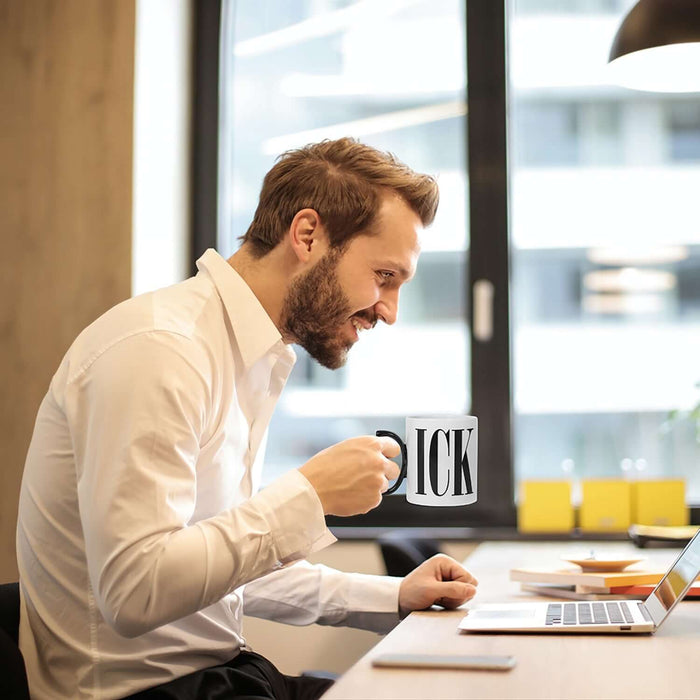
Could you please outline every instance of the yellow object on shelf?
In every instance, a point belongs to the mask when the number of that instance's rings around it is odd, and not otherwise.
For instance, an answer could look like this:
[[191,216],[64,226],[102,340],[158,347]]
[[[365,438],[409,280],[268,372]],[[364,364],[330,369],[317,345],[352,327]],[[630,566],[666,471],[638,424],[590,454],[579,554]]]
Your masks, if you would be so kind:
[[632,494],[631,483],[623,480],[607,479],[591,480],[582,480],[582,499],[579,512],[579,525],[582,531],[598,532],[621,531],[626,531],[632,522]]
[[518,504],[518,530],[522,532],[570,532],[574,526],[574,512],[571,500],[571,484],[567,481],[536,481],[526,480],[521,482]]
[[689,524],[689,510],[686,504],[685,493],[685,483],[683,479],[662,479],[658,480],[644,480],[632,482],[633,504],[633,523],[644,525],[667,526],[683,526]]

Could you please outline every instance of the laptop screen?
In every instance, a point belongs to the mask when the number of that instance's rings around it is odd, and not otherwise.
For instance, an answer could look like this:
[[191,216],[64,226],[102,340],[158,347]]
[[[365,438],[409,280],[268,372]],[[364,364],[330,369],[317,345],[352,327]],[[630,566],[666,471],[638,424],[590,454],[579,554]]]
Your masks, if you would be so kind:
[[698,531],[669,570],[646,600],[645,604],[657,626],[662,622],[677,603],[681,600],[700,572],[700,531]]

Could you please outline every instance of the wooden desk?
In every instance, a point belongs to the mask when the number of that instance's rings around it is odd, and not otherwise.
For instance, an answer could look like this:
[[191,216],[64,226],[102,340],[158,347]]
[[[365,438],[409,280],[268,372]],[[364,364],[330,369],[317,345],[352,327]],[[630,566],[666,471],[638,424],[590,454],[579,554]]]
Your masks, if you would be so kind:
[[[382,699],[515,698],[606,698],[679,698],[696,699],[700,697],[700,601],[683,601],[654,635],[514,634],[461,634],[456,630],[463,611],[428,611],[412,613],[345,674],[324,696],[324,700]],[[557,562],[562,553],[594,547],[597,552],[631,552],[647,558],[646,564],[666,569],[681,550],[673,549],[638,550],[626,543],[498,543],[481,544],[466,562],[466,566],[479,580],[478,602],[537,599],[519,591],[519,584],[508,581],[508,570],[513,566]],[[515,655],[517,668],[507,672],[400,669],[376,669],[371,667],[371,657],[386,652],[417,652]]]

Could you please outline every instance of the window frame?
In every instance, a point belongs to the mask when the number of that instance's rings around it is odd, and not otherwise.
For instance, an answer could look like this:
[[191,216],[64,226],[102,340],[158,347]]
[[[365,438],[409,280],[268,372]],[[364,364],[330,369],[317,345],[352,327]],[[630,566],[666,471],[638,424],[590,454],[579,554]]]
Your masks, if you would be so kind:
[[[329,526],[386,527],[415,526],[430,527],[513,526],[515,522],[512,479],[512,420],[510,371],[508,282],[509,278],[506,105],[506,3],[489,0],[467,0],[466,4],[467,80],[467,142],[469,183],[470,243],[466,258],[468,280],[487,279],[494,285],[493,336],[489,342],[477,341],[471,332],[472,414],[479,417],[478,502],[468,508],[422,508],[407,503],[402,495],[387,496],[381,506],[364,515],[348,518],[328,517]],[[217,186],[219,178],[219,96],[222,0],[199,0],[195,3],[194,48],[192,237],[194,261],[208,247],[217,247]],[[468,308],[472,296],[468,285],[464,292]],[[475,66],[488,67],[477,72]]]
[[191,140],[192,144],[191,165],[192,170],[191,193],[192,204],[191,208],[192,272],[196,273],[196,260],[209,248],[217,248],[218,214],[219,148],[219,91],[222,0],[195,0],[193,11],[193,58],[192,115]]
[[[513,411],[510,318],[511,263],[509,233],[507,13],[509,0],[464,0],[466,11],[467,98],[466,141],[468,170],[469,246],[466,256],[467,284],[464,290],[470,335],[471,413],[479,417],[478,502],[468,508],[427,508],[408,504],[402,495],[386,496],[379,507],[364,515],[347,518],[328,516],[328,524],[335,528],[377,528],[410,527],[433,528],[516,527],[516,508],[514,498]],[[193,37],[192,152],[192,264],[208,247],[217,248],[219,160],[219,99],[221,64],[222,0],[195,0]],[[493,286],[493,335],[489,341],[478,341],[473,332],[472,294],[473,282],[487,279]],[[700,506],[692,506],[690,523],[700,523]]]

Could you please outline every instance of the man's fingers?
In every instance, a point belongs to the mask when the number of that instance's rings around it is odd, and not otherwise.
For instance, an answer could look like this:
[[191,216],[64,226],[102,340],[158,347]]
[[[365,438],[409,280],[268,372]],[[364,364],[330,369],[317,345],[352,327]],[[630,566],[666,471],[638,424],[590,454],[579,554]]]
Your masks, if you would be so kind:
[[392,459],[401,453],[401,449],[397,442],[391,438],[383,436],[375,438],[378,440],[381,453],[386,457]]
[[384,472],[386,479],[390,481],[399,477],[401,471],[399,467],[391,458],[398,456],[401,451],[399,446],[392,438],[383,437],[376,437],[380,451],[384,458]]
[[451,608],[457,607],[468,600],[474,597],[476,593],[476,587],[471,584],[454,581],[442,583],[439,590],[440,595],[436,602],[444,607]]
[[387,479],[392,480],[396,479],[400,474],[400,468],[393,462],[387,459],[385,466],[384,472]]
[[475,586],[478,586],[478,580],[467,570],[463,567],[455,560],[450,557],[438,555],[436,558],[440,568],[440,578],[444,581],[458,581]]

